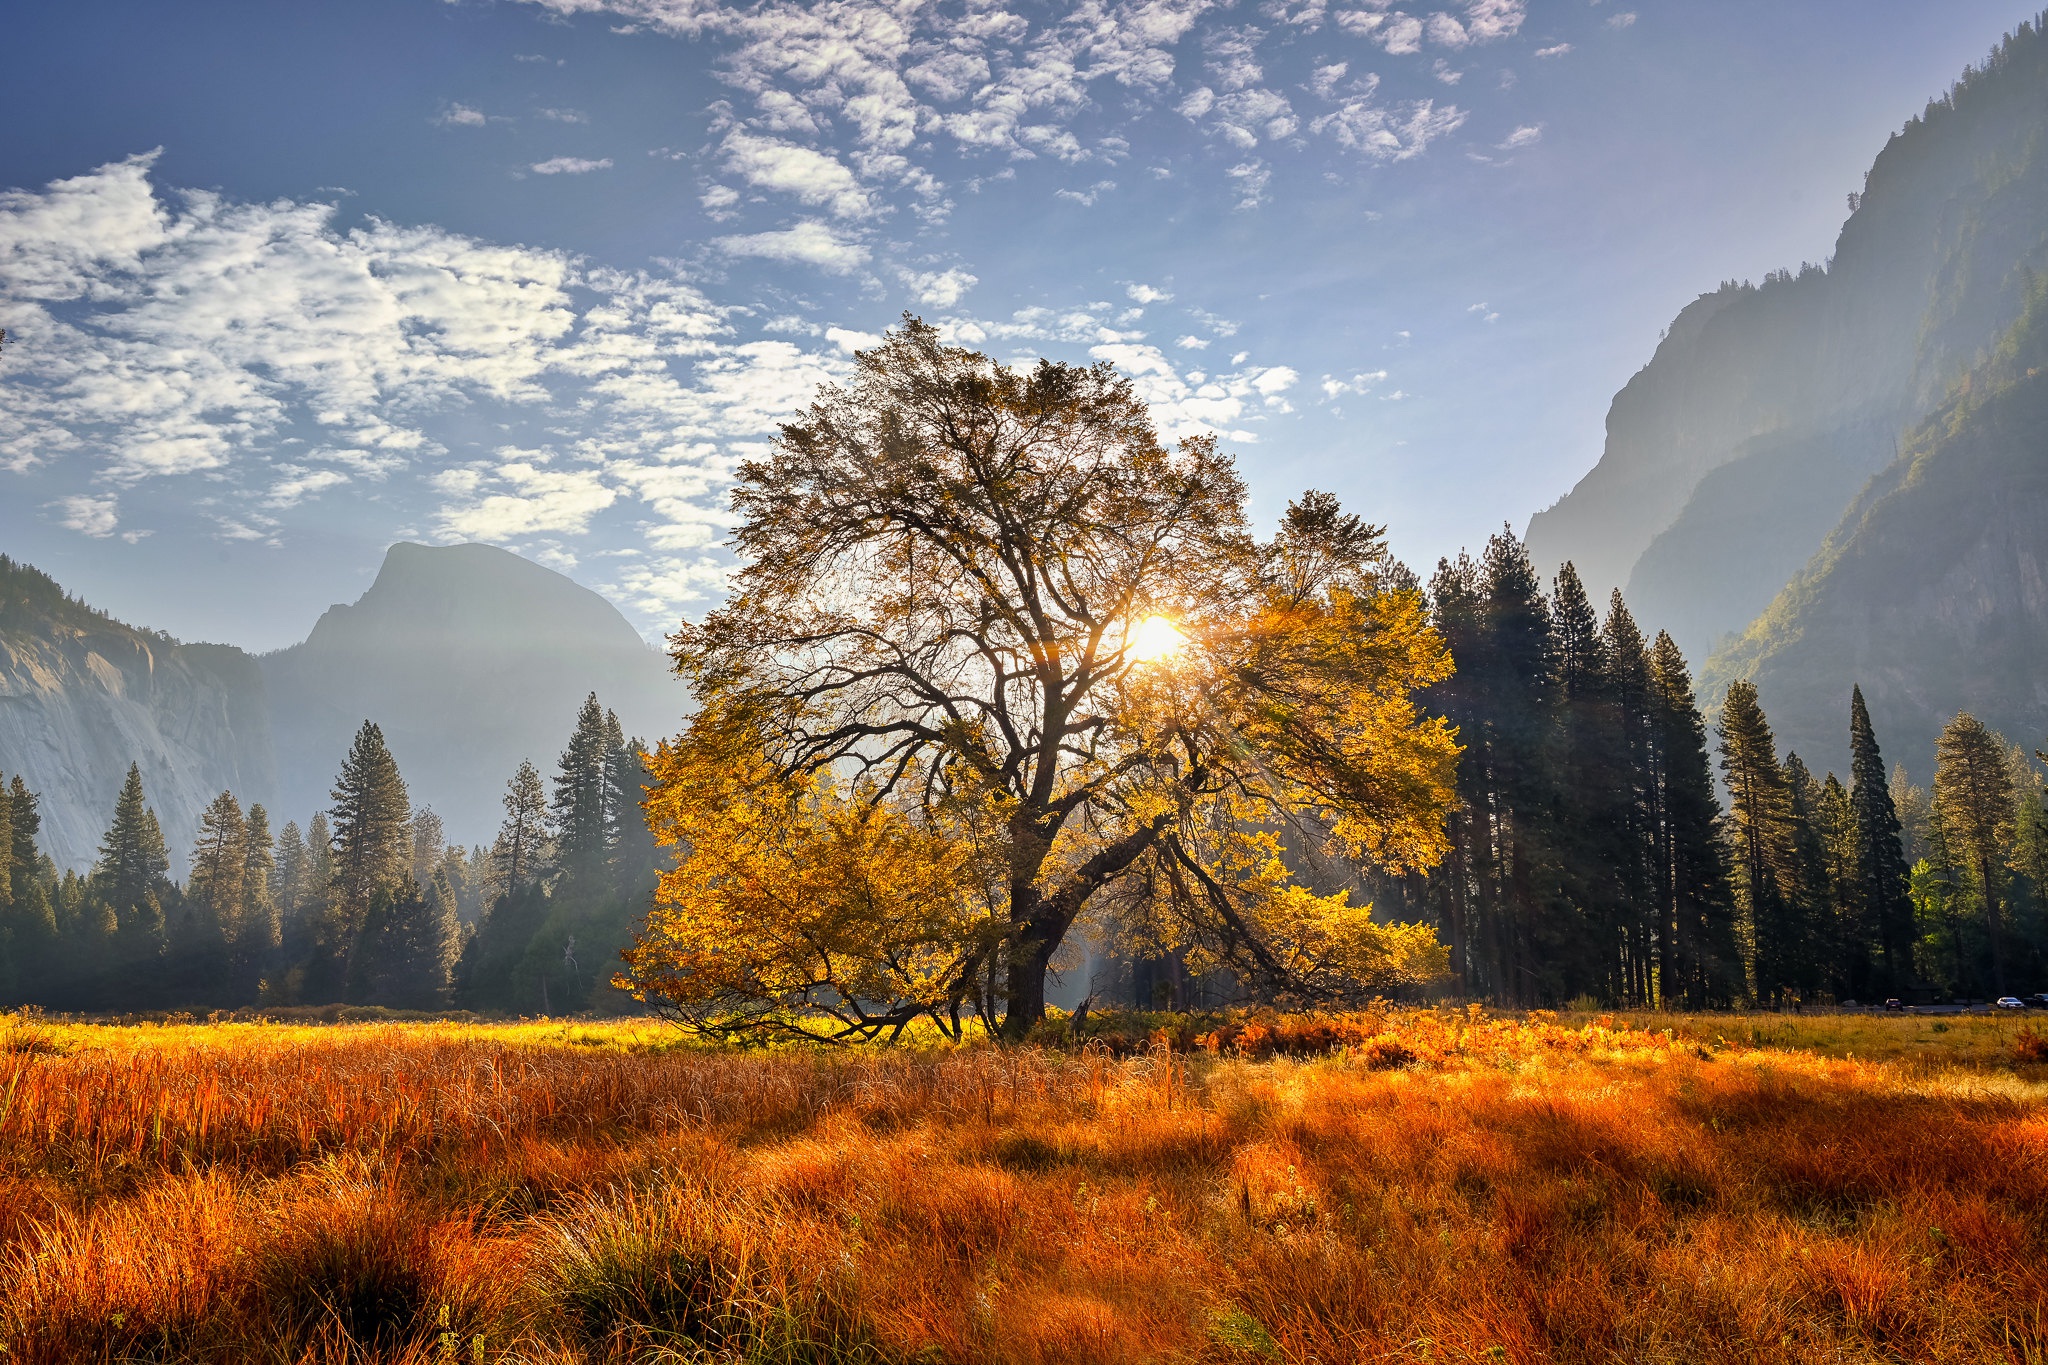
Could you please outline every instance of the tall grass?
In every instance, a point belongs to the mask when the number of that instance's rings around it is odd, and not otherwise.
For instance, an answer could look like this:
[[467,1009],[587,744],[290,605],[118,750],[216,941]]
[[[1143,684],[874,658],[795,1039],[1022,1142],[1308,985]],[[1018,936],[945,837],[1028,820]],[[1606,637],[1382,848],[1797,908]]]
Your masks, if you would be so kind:
[[[670,1047],[642,1026],[178,1025],[121,1029],[0,1021],[0,1361],[205,1361],[1306,1362],[2048,1361],[2048,1066],[1968,1052],[1963,1066],[1829,1056],[1712,1020],[1505,1019],[1428,1011],[1166,1028],[1151,1020],[1072,1050],[733,1053]],[[1920,1038],[1924,1020],[1877,1020],[1856,1027]]]

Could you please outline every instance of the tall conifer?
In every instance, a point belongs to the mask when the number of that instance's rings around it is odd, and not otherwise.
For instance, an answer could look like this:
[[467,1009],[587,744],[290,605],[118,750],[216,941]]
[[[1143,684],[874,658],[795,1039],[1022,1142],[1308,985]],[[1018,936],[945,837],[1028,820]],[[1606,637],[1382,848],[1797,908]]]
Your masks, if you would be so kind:
[[1718,833],[1719,806],[1715,796],[1704,720],[1697,706],[1687,663],[1669,634],[1660,631],[1649,652],[1658,819],[1653,843],[1660,940],[1660,996],[1666,1007],[1709,1008],[1731,1005],[1741,992],[1742,976],[1726,850]]
[[586,899],[601,888],[606,870],[610,830],[608,762],[610,756],[603,710],[592,692],[581,707],[568,745],[560,757],[552,804],[556,838],[556,868],[572,893]]
[[274,957],[281,944],[282,918],[277,898],[275,845],[270,829],[268,811],[259,803],[248,808],[243,849],[242,904],[230,945],[231,958],[245,994],[252,990],[260,972]]
[[1853,815],[1856,865],[1853,885],[1857,901],[1857,917],[1863,933],[1875,938],[1882,968],[1881,991],[1897,995],[1906,991],[1913,982],[1912,944],[1914,937],[1913,911],[1909,893],[1910,866],[1904,847],[1902,824],[1860,686],[1852,690],[1850,735],[1852,760],[1850,797]]
[[336,897],[339,910],[358,927],[371,895],[380,888],[392,886],[409,871],[412,851],[409,802],[405,785],[378,725],[366,720],[359,730],[331,793]]
[[1958,860],[1970,875],[1987,931],[1993,989],[2002,996],[2007,988],[2005,932],[2002,917],[2006,857],[2013,826],[2015,790],[1999,739],[1975,717],[1964,711],[1946,726],[1937,744],[1937,765],[1933,796],[1944,834],[1952,841]]
[[1648,648],[1618,588],[1611,593],[1608,614],[1602,629],[1609,667],[1609,703],[1612,709],[1612,761],[1620,826],[1614,840],[1619,860],[1614,870],[1622,936],[1620,1003],[1644,1006],[1656,1001],[1658,956],[1662,946],[1662,920],[1655,868],[1659,841],[1661,761],[1656,751],[1656,723]]
[[491,859],[495,894],[517,896],[521,890],[538,882],[547,862],[549,839],[546,799],[541,780],[531,761],[522,761],[507,785],[503,801],[507,814],[492,851]]
[[1751,985],[1760,1001],[1772,1007],[1782,1002],[1790,983],[1788,965],[1779,957],[1791,935],[1787,919],[1795,913],[1786,893],[1792,875],[1791,798],[1784,772],[1776,757],[1774,738],[1752,682],[1738,681],[1730,684],[1719,722],[1721,766],[1729,793],[1736,897],[1749,937]]

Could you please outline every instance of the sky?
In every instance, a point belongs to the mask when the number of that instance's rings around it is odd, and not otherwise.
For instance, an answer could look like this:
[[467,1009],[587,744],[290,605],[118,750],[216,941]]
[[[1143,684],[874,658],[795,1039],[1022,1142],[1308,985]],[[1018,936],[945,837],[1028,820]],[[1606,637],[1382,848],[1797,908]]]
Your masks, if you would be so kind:
[[1599,458],[1606,408],[1683,304],[1723,282],[1828,259],[1851,192],[1888,136],[2040,4],[2032,0],[1092,0],[1060,6],[896,0],[273,0],[269,3],[0,0],[0,86],[9,93],[0,178],[0,548],[131,623],[265,651],[302,639],[322,609],[363,592],[392,541],[487,541],[516,550],[607,594],[651,641],[716,603],[732,561],[723,549],[730,471],[906,310],[1001,360],[1110,361],[1132,378],[1166,437],[1217,431],[1246,474],[1262,526],[1310,486],[1387,526],[1394,551],[1420,570],[1557,500]]

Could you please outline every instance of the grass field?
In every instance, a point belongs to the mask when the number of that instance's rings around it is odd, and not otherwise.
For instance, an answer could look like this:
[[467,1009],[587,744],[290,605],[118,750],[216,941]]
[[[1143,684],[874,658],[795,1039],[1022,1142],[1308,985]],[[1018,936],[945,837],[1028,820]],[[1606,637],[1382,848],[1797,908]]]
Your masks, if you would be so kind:
[[1244,1024],[1148,1046],[1142,1028],[1088,1049],[708,1052],[644,1024],[78,1025],[0,1018],[0,1361],[1239,1361],[1338,1362],[2048,1361],[2048,1056],[2009,1019],[1737,1016],[1509,1019],[1428,1011]]

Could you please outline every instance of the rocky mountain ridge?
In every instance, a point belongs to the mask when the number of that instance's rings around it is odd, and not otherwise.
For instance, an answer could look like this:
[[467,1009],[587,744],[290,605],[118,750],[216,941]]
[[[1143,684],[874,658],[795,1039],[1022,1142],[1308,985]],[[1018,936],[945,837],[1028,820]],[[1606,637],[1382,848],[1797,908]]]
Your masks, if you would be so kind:
[[1667,626],[1694,660],[1749,623],[1816,551],[1864,484],[1898,458],[1902,439],[1994,345],[2018,315],[2030,271],[2048,270],[2048,41],[2039,22],[2022,27],[1888,142],[1871,167],[1827,265],[1773,273],[1760,286],[1727,283],[1680,311],[1650,362],[1613,399],[1602,458],[1568,495],[1532,519],[1526,533],[1532,558],[1546,575],[1569,558],[1596,596],[1620,585],[1640,618]]

